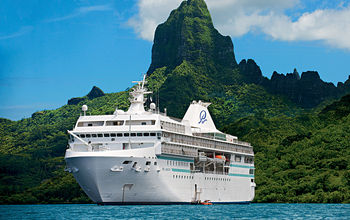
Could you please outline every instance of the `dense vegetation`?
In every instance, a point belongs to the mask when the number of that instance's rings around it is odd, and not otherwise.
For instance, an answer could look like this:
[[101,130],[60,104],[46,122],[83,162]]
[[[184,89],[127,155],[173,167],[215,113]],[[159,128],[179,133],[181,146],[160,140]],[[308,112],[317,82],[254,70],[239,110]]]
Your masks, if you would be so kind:
[[256,192],[256,202],[309,202],[313,203],[317,202],[332,203],[350,202],[350,94],[338,101],[324,108],[320,113],[304,113],[294,117],[266,117],[262,114],[243,118],[229,125],[225,129],[227,132],[236,134],[243,139],[252,143],[256,154],[256,182],[258,186]]
[[[238,67],[234,57],[233,46],[230,38],[222,36],[214,29],[209,13],[203,0],[190,0],[183,3],[178,9],[173,11],[167,21],[157,28],[154,46],[152,50],[152,63],[147,76],[149,90],[154,91],[152,100],[160,100],[161,109],[167,107],[169,115],[181,118],[191,101],[199,99],[213,103],[209,109],[218,128],[253,144],[256,155],[256,179],[257,185],[255,202],[350,202],[350,95],[343,97],[340,101],[334,102],[330,99],[313,109],[305,109],[298,107],[286,96],[282,96],[267,90],[259,81],[261,72],[252,61]],[[80,113],[81,105],[88,104],[88,114],[112,114],[116,107],[126,110],[129,104],[127,91],[109,94],[105,94],[96,87],[86,97],[69,99],[69,104],[55,110],[47,110],[36,112],[30,118],[14,121],[0,118],[0,203],[82,203],[91,202],[82,191],[70,173],[64,171],[64,154],[68,139],[67,130],[72,129]],[[249,81],[255,74],[259,80]],[[310,86],[310,93],[314,92]]]

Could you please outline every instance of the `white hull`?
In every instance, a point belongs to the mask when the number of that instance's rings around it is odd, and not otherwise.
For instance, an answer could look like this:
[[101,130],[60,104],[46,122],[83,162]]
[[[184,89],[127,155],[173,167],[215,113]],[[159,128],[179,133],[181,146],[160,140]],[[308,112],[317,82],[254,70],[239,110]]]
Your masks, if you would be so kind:
[[[201,173],[191,173],[187,168],[173,168],[167,165],[166,159],[151,159],[143,157],[132,156],[134,150],[130,150],[130,156],[112,156],[110,151],[107,155],[103,152],[87,152],[83,153],[71,152],[67,152],[66,157],[67,166],[71,169],[78,183],[89,197],[95,202],[99,204],[158,204],[181,203],[189,203],[200,200],[209,200],[214,203],[249,203],[254,197],[254,191],[255,183],[251,183],[251,178],[246,176],[235,176]],[[124,160],[131,160],[140,164],[137,171],[132,167],[132,164],[122,165]],[[123,171],[112,171],[111,168],[123,166]],[[151,161],[148,172],[146,161]],[[155,148],[148,148],[149,154]],[[140,149],[134,152],[139,154]],[[231,166],[231,170],[236,169]],[[151,158],[155,158],[154,154]],[[157,161],[157,165],[153,164]]]

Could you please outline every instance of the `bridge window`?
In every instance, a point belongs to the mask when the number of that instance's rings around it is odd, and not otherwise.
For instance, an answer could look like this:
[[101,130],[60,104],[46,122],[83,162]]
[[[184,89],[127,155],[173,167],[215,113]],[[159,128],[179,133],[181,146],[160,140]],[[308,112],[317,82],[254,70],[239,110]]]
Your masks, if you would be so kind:
[[137,133],[137,136],[142,136],[142,133]]
[[93,137],[91,138],[96,138],[98,136],[95,134],[90,135]]
[[117,137],[122,137],[124,135],[121,133],[117,133]]
[[87,122],[79,122],[77,126],[80,127],[84,127],[99,126],[103,126],[104,122],[105,121],[89,121]]
[[124,161],[123,164],[128,164],[132,163],[132,161]]
[[90,138],[92,136],[90,134],[86,134],[86,138]]
[[131,133],[131,136],[134,137],[136,136],[136,133]]
[[124,137],[129,137],[129,133],[124,133]]
[[149,136],[149,133],[144,133],[144,136]]
[[122,126],[124,123],[124,121],[117,120],[119,121],[106,121],[106,126]]
[[150,136],[156,136],[156,133],[150,133]]
[[112,137],[116,137],[116,134],[115,133],[111,133],[110,136]]
[[103,135],[101,134],[97,134],[98,137],[103,137]]
[[104,136],[105,137],[110,137],[110,134],[109,133],[105,133]]

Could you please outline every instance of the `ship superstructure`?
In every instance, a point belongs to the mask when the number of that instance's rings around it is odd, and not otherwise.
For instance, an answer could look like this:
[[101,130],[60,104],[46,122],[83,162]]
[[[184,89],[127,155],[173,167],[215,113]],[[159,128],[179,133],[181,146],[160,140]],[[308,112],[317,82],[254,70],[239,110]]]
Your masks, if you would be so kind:
[[254,175],[254,155],[252,146],[248,143],[240,141],[234,136],[223,133],[217,130],[208,110],[209,103],[194,100],[190,105],[183,119],[176,119],[159,112],[154,103],[150,103],[150,108],[147,112],[144,107],[145,100],[144,96],[149,93],[145,86],[145,76],[142,81],[138,81],[131,94],[130,100],[131,104],[128,111],[116,110],[113,115],[106,115],[86,116],[87,106],[83,106],[84,115],[80,116],[73,130],[68,132],[71,136],[65,158],[67,165],[67,170],[72,173],[86,194],[95,202],[99,204],[170,204],[197,203],[208,200],[214,203],[248,203],[253,200],[255,188]]

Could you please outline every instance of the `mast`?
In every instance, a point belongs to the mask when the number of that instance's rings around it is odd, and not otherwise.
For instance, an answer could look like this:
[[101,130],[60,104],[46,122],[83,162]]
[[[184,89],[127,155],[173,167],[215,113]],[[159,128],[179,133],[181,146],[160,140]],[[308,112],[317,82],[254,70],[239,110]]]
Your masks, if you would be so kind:
[[145,80],[146,76],[144,73],[143,77],[143,80],[141,81],[133,81],[133,83],[137,83],[138,84],[130,93],[131,96],[129,100],[130,100],[131,104],[127,112],[129,114],[142,114],[145,112],[144,105],[145,102],[144,95],[152,93],[151,91],[147,91],[147,89],[144,85],[148,82]]

